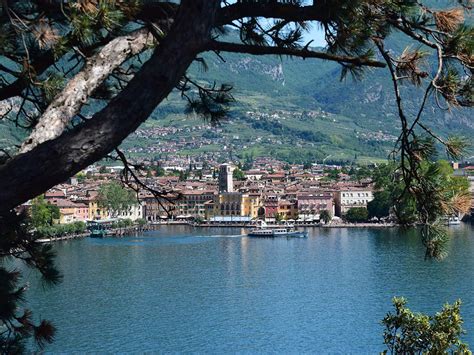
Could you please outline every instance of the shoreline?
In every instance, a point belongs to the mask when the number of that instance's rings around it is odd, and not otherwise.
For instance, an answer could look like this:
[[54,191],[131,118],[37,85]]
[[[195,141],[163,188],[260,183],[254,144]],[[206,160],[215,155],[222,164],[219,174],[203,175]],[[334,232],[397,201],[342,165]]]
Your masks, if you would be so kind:
[[[253,228],[256,226],[241,223],[223,224],[211,224],[205,223],[199,224],[190,222],[178,221],[172,221],[174,222],[150,223],[143,228],[134,227],[125,229],[112,230],[108,237],[119,237],[124,236],[127,234],[136,234],[142,232],[147,232],[159,229],[160,226],[187,226],[199,228]],[[329,224],[325,225],[323,224],[316,223],[312,224],[295,224],[295,227],[300,228],[323,228],[330,229],[345,228],[354,229],[358,228],[375,229],[381,229],[402,227],[398,224],[392,223],[379,224],[375,223],[347,223]],[[35,241],[39,243],[47,243],[59,241],[64,241],[76,239],[86,238],[91,234],[87,233],[83,233],[75,235],[70,235],[58,237],[46,238],[40,238]],[[280,225],[270,225],[269,228],[276,228],[281,227]]]
[[[308,227],[315,228],[315,227],[320,228],[390,228],[399,227],[400,225],[393,223],[378,224],[374,223],[346,223],[330,224],[326,225],[318,223],[308,224],[301,224],[295,223],[294,226],[298,228],[304,228]],[[205,228],[221,228],[225,227],[230,228],[253,228],[256,226],[247,224],[239,223],[213,224],[209,223],[205,223],[179,222],[166,222],[162,223],[156,223],[150,224],[154,226],[169,225],[186,225],[194,227]],[[268,228],[276,228],[281,227],[281,225],[269,225]]]
[[[107,235],[109,237],[118,237],[123,236],[127,234],[139,234],[137,233],[153,230],[153,225],[149,224],[145,228],[141,227],[131,227],[123,228],[111,229]],[[83,232],[85,233],[66,235],[56,237],[42,238],[36,239],[35,242],[40,243],[47,243],[59,241],[64,241],[76,239],[86,238],[90,236],[90,232]]]

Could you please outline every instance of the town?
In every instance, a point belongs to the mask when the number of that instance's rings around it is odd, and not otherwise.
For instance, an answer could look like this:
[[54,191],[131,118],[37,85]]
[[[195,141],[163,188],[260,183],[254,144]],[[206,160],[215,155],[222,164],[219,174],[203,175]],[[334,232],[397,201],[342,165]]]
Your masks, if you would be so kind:
[[[187,159],[187,169],[183,166],[163,167],[157,164],[147,166],[146,173],[142,173],[141,182],[146,188],[136,189],[135,193],[129,194],[129,202],[113,208],[101,201],[101,188],[112,184],[123,190],[120,181],[125,169],[124,165],[108,166],[91,166],[68,181],[44,193],[44,202],[58,208],[57,224],[66,225],[81,222],[116,219],[149,224],[172,223],[187,223],[195,225],[214,225],[245,226],[258,219],[273,223],[288,221],[298,225],[346,226],[351,223],[370,222],[376,225],[391,225],[389,218],[371,217],[366,209],[374,197],[374,183],[370,177],[371,167],[352,167],[318,164],[289,164],[270,157],[262,157],[243,164],[239,162],[211,165],[205,162]],[[470,192],[474,194],[474,166],[452,164],[455,175],[466,176],[470,182]],[[27,210],[34,206],[35,201],[31,201],[21,207]],[[160,192],[164,195],[157,198],[156,192]]]

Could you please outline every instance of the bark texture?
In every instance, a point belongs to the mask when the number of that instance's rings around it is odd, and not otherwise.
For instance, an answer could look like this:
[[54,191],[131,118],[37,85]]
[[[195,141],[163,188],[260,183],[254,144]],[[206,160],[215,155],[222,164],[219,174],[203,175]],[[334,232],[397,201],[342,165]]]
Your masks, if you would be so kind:
[[157,48],[152,56],[122,92],[110,102],[108,106],[93,116],[90,120],[52,140],[46,141],[30,151],[18,155],[0,168],[0,213],[5,212],[60,183],[106,155],[116,147],[150,115],[154,109],[170,92],[183,75],[198,53],[202,51],[209,39],[216,12],[220,5],[220,0],[182,0],[175,23],[167,36]]
[[[168,21],[170,17],[174,17],[178,7],[177,3],[158,1],[147,1],[141,7],[139,13],[136,14],[137,19],[147,22],[151,22],[156,23],[164,20]],[[31,59],[30,64],[34,69],[38,76],[51,66],[57,61],[53,49],[45,51],[38,51],[38,53],[30,53]],[[30,83],[27,77],[18,72],[18,78],[5,86],[0,87],[0,101],[13,97],[18,96],[27,88]],[[85,46],[74,36],[68,33],[65,38],[70,47],[79,47],[82,53],[88,54],[109,42],[110,38],[104,38],[89,46]],[[57,1],[43,0],[41,6],[51,12],[61,12],[61,1]]]
[[61,135],[74,116],[80,112],[81,108],[87,101],[90,96],[110,74],[125,61],[132,56],[141,52],[149,45],[153,44],[153,36],[145,29],[140,29],[126,36],[119,37],[111,41],[105,46],[98,53],[88,60],[86,65],[76,76],[71,79],[63,90],[53,101],[48,107],[31,133],[21,146],[20,154],[31,150],[39,144],[57,137]]

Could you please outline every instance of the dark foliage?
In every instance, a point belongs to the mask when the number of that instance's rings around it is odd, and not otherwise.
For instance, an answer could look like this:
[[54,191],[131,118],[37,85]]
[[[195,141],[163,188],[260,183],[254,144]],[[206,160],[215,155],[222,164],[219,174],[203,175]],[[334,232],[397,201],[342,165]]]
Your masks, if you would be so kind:
[[[36,343],[41,350],[48,343],[53,342],[55,329],[51,323],[42,319],[38,325],[34,323],[31,310],[22,307],[26,285],[21,285],[21,275],[19,270],[4,265],[6,260],[21,262],[40,272],[46,285],[54,285],[61,281],[61,276],[54,265],[54,253],[50,245],[41,244],[36,242],[27,217],[22,213],[11,212],[10,214],[0,217],[0,266],[0,322],[3,326],[0,330],[0,354],[20,353],[24,351],[26,342],[29,337],[34,337]],[[6,265],[12,265],[11,261]]]

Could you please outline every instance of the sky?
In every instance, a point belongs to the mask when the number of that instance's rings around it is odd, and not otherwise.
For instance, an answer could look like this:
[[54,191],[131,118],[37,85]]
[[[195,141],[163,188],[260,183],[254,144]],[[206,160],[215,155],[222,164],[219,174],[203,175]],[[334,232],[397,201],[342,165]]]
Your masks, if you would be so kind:
[[311,40],[313,40],[312,44],[310,45],[313,47],[318,46],[322,47],[326,45],[326,42],[324,38],[324,32],[315,24],[313,24],[311,30],[304,36],[304,40],[307,42]]
[[[311,27],[311,29],[304,37],[305,42],[313,41],[311,45],[313,47],[323,47],[326,45],[326,41],[324,39],[324,33],[317,25],[317,23],[313,23]],[[312,4],[314,0],[307,0],[303,1],[304,6],[305,5]],[[237,1],[235,0],[229,0],[229,3],[234,3]]]

